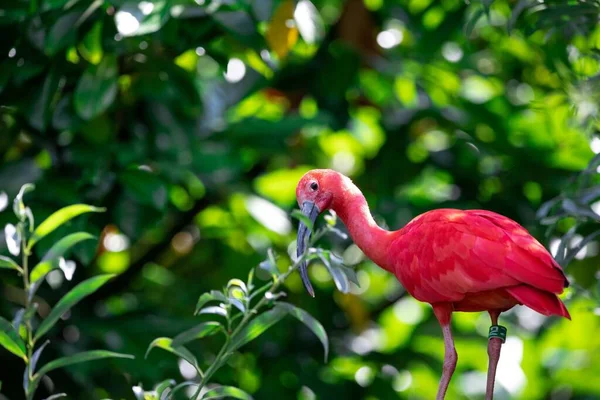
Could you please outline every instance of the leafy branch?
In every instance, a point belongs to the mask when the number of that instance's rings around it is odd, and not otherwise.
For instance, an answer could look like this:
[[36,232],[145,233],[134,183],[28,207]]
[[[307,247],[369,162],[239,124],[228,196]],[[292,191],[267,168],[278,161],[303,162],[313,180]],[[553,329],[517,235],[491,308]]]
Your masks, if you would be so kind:
[[[164,381],[152,392],[145,392],[138,387],[133,389],[139,399],[153,398],[160,400],[171,398],[184,387],[196,386],[192,399],[214,399],[226,397],[241,399],[251,399],[250,395],[235,387],[229,386],[211,385],[211,379],[218,370],[225,365],[231,356],[243,346],[256,338],[287,315],[291,315],[302,322],[316,335],[323,345],[326,361],[329,350],[329,341],[325,330],[321,323],[304,310],[281,300],[287,294],[279,290],[289,276],[296,271],[304,260],[310,261],[317,258],[325,264],[340,291],[349,292],[349,280],[358,284],[354,270],[342,265],[341,259],[328,250],[311,247],[324,235],[331,233],[345,237],[343,233],[335,228],[335,216],[328,216],[326,225],[315,233],[305,253],[299,257],[282,274],[277,266],[277,256],[272,250],[268,251],[267,258],[259,264],[258,269],[269,274],[271,278],[269,282],[261,286],[256,286],[254,282],[254,269],[250,271],[246,283],[239,279],[231,279],[222,291],[213,290],[200,296],[195,309],[195,315],[214,315],[224,318],[224,323],[220,321],[203,322],[172,338],[161,337],[156,339],[150,344],[146,356],[154,348],[159,348],[172,353],[190,363],[195,369],[199,377],[199,382],[186,381],[176,385],[173,380]],[[188,342],[215,334],[223,334],[225,339],[215,359],[206,371],[202,371],[196,358],[185,346]],[[312,223],[303,220],[310,227],[312,231]]]
[[[112,275],[99,275],[81,282],[61,298],[44,320],[34,330],[34,323],[38,305],[35,299],[35,294],[49,273],[58,269],[65,271],[68,265],[63,256],[75,245],[86,240],[93,239],[93,235],[83,232],[79,232],[68,235],[55,243],[39,262],[30,270],[29,263],[33,248],[39,241],[76,216],[86,213],[105,211],[102,209],[83,204],[71,205],[56,211],[36,227],[34,217],[30,208],[26,206],[23,200],[24,195],[34,189],[34,185],[26,184],[20,190],[13,203],[13,210],[18,220],[17,226],[8,223],[5,227],[6,240],[9,251],[13,257],[21,256],[21,266],[10,257],[0,256],[0,268],[15,270],[22,277],[25,296],[24,307],[18,311],[11,322],[0,316],[0,345],[22,359],[25,364],[23,383],[23,389],[27,400],[33,399],[42,378],[52,370],[83,362],[106,358],[134,358],[129,355],[100,350],[88,351],[50,361],[37,370],[36,368],[43,351],[49,343],[48,339],[40,344],[44,335],[49,332],[63,315],[86,296],[94,292],[114,276]],[[66,396],[63,392],[49,397],[54,398]],[[64,274],[69,280],[71,274]]]

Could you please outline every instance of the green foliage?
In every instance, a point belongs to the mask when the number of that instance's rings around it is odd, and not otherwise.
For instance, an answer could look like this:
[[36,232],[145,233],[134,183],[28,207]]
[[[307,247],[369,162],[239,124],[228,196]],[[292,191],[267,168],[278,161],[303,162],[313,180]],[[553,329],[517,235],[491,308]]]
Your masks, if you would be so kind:
[[[33,321],[32,332],[60,301],[60,294],[97,275],[117,275],[78,303],[31,348],[35,354],[49,338],[38,364],[99,348],[136,355],[135,361],[103,363],[103,369],[83,364],[51,371],[38,387],[37,398],[52,396],[51,383],[75,399],[132,398],[131,385],[139,384],[134,396],[160,399],[165,391],[183,399],[196,389],[201,373],[180,359],[196,360],[205,372],[228,334],[198,326],[203,323],[235,324],[265,295],[262,291],[244,303],[249,291],[234,281],[230,290],[210,291],[257,264],[254,281],[280,279],[291,262],[293,232],[290,212],[296,207],[295,188],[300,176],[311,168],[334,168],[350,176],[366,195],[378,224],[395,230],[427,209],[446,207],[490,209],[515,219],[555,253],[572,283],[564,298],[574,321],[541,319],[519,306],[501,318],[510,331],[496,395],[518,399],[563,398],[583,399],[600,397],[595,371],[600,370],[600,345],[592,333],[598,327],[599,259],[597,172],[592,158],[600,149],[597,136],[600,105],[598,3],[577,1],[284,0],[262,1],[17,0],[5,2],[0,15],[0,225],[6,228],[0,244],[0,313],[6,320],[0,338],[10,349],[0,351],[2,365],[18,364],[23,342],[28,360],[27,321]],[[290,274],[281,287],[287,302],[310,312],[331,338],[328,362],[323,365],[321,337],[288,322],[277,323],[233,354],[210,380],[240,389],[256,398],[433,399],[442,366],[443,343],[430,308],[410,298],[392,275],[376,267],[343,235],[323,237],[309,272],[317,294],[316,300],[306,298],[298,274]],[[453,321],[461,360],[447,397],[458,400],[481,397],[488,320],[485,315],[457,313]],[[93,204],[108,210],[74,217],[32,244],[28,254],[29,290],[23,293],[23,252],[38,222],[69,204]],[[22,399],[22,370],[10,367],[2,376],[2,396]],[[177,350],[178,364],[168,351],[152,351],[145,361],[144,350],[158,337],[155,347]],[[344,225],[329,215],[324,222],[343,233]],[[99,238],[71,243],[81,231]],[[205,294],[195,316],[191,311],[201,292]],[[182,343],[179,333],[190,337],[205,336]],[[10,205],[24,228],[15,224]]]
[[[27,184],[22,186],[14,202],[14,213],[19,221],[16,227],[16,241],[21,247],[11,253],[22,254],[22,265],[7,257],[3,257],[2,263],[10,269],[16,270],[23,278],[23,290],[25,294],[24,307],[18,311],[12,323],[0,316],[0,345],[25,361],[25,368],[23,383],[23,390],[27,399],[33,399],[42,378],[50,371],[74,364],[105,358],[133,358],[133,356],[104,350],[87,351],[49,361],[38,369],[37,365],[43,351],[50,342],[46,341],[38,346],[40,339],[77,303],[97,290],[110,279],[112,275],[99,275],[80,283],[61,298],[34,330],[34,325],[38,322],[35,314],[39,307],[38,300],[33,297],[42,280],[58,263],[69,249],[84,240],[93,238],[89,234],[82,232],[71,234],[57,241],[34,269],[29,273],[28,264],[34,245],[41,239],[71,219],[86,212],[100,211],[100,209],[82,204],[66,207],[55,212],[35,227],[33,214],[29,208],[25,206],[23,195],[33,190],[33,185]],[[49,396],[48,398],[59,398],[67,395],[61,393]]]
[[[323,325],[306,311],[291,304],[279,301],[286,293],[277,291],[289,276],[297,270],[303,260],[315,259],[323,250],[309,247],[302,256],[297,259],[283,274],[273,274],[270,282],[260,287],[254,285],[254,271],[250,272],[247,282],[232,278],[221,292],[215,290],[201,295],[197,304],[195,314],[203,314],[203,310],[211,309],[206,314],[225,317],[225,322],[221,319],[205,322],[179,334],[174,338],[156,338],[150,345],[146,353],[146,358],[152,348],[160,348],[181,357],[195,368],[200,378],[199,383],[187,382],[191,388],[192,384],[197,387],[191,399],[215,399],[227,397],[242,399],[253,399],[250,395],[236,387],[212,385],[211,378],[241,347],[256,339],[288,314],[293,316],[305,325],[318,337],[324,348],[326,361],[329,350],[329,340]],[[215,360],[211,362],[206,372],[202,372],[198,364],[197,358],[183,345],[193,340],[216,334],[224,333],[225,340]],[[334,227],[328,224],[317,232],[311,240],[311,244],[329,232],[334,232]],[[268,258],[259,265],[274,262],[275,254],[269,249]],[[173,396],[176,386],[172,389],[162,388],[164,395]],[[211,301],[220,301],[218,306],[203,307]],[[142,389],[134,386],[134,392]],[[152,396],[152,392],[142,392]]]

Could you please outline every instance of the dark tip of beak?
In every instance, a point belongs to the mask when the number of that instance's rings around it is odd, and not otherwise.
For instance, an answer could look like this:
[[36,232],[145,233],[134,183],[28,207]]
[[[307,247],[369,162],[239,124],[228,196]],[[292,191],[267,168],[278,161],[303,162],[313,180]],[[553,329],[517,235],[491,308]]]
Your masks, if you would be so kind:
[[[312,231],[301,221],[298,228],[297,241],[297,257],[301,257],[306,250]],[[308,265],[307,261],[303,261],[299,268],[300,273],[304,286],[311,297],[315,297],[314,289],[313,288],[308,275]],[[319,213],[319,208],[312,202],[307,201],[302,204],[301,210],[304,215],[309,218],[314,225]]]

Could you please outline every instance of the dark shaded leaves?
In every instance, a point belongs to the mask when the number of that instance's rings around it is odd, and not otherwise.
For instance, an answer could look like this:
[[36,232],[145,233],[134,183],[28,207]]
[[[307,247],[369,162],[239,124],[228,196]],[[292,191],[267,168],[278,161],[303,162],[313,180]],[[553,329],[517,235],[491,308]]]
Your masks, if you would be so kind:
[[105,56],[101,62],[97,65],[90,65],[81,77],[75,90],[74,99],[75,110],[82,119],[89,120],[99,115],[108,109],[112,104],[116,97],[118,88],[117,84],[118,76],[118,66],[116,56]]

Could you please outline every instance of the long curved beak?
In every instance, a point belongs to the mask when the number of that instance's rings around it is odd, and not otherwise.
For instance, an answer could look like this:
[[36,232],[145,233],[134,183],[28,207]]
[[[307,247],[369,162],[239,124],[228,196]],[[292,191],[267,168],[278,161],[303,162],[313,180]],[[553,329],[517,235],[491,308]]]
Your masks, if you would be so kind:
[[[312,232],[301,220],[300,222],[297,235],[297,256],[300,257],[304,254]],[[302,204],[301,211],[314,224],[320,212],[317,206],[313,202],[307,201]],[[305,259],[300,265],[299,269],[303,283],[310,296],[315,297],[315,293],[308,276],[307,265],[308,264]]]

